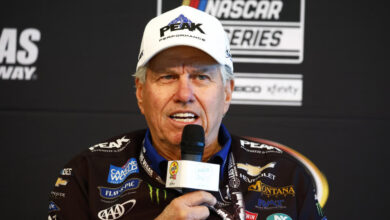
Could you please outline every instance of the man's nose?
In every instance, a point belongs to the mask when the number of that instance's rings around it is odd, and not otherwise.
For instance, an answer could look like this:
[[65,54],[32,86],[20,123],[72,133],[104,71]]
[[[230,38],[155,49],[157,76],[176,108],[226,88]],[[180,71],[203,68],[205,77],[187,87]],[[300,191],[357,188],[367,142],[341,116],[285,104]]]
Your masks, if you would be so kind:
[[182,78],[181,76],[178,82],[177,89],[175,96],[175,102],[179,102],[185,104],[194,102],[195,98],[194,97],[194,92],[192,83],[190,77],[186,76],[183,76]]

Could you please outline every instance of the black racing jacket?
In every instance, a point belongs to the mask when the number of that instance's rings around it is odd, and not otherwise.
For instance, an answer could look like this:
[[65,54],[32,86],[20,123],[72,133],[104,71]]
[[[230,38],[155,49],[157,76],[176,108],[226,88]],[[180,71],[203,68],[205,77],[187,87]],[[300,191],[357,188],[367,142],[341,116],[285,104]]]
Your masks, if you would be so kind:
[[[181,195],[180,191],[166,187],[153,175],[150,167],[141,166],[148,161],[139,161],[145,135],[145,129],[113,138],[105,142],[93,146],[74,158],[62,169],[53,189],[49,194],[49,220],[76,219],[97,219],[101,220],[116,219],[155,219],[173,199]],[[218,200],[216,207],[229,213],[237,220],[244,212],[247,220],[310,220],[325,219],[315,198],[315,192],[312,179],[301,163],[289,154],[278,148],[264,143],[250,141],[244,138],[232,135],[230,154],[228,163],[232,165],[232,169],[225,168],[218,192],[211,192]],[[243,202],[239,210],[231,196],[235,191],[241,193]],[[208,219],[230,219],[226,215],[213,209]]]

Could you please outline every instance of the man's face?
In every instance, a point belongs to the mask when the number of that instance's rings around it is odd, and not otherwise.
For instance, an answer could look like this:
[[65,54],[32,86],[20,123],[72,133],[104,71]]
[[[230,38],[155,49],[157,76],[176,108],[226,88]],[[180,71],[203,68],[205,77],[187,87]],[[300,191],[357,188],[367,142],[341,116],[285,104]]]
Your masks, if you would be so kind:
[[230,81],[223,85],[222,79],[218,63],[211,57],[202,51],[191,47],[180,46],[167,49],[161,52],[149,61],[147,70],[145,83],[141,83],[137,78],[136,83],[137,89],[136,94],[140,110],[145,117],[152,136],[153,143],[156,147],[164,145],[166,147],[179,146],[181,139],[182,131],[185,125],[192,124],[197,124],[202,126],[205,132],[205,137],[206,147],[212,144],[216,144],[220,124],[224,115],[227,111],[230,104],[234,82]]

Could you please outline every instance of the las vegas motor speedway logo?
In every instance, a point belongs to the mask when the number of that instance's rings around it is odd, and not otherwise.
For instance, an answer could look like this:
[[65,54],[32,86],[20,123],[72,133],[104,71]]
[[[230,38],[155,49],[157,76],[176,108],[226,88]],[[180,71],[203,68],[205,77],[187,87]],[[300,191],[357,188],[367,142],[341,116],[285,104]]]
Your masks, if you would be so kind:
[[0,80],[30,80],[37,79],[36,68],[35,64],[38,58],[39,50],[37,43],[41,38],[41,34],[39,30],[34,28],[19,29],[13,28],[3,28],[0,33]]
[[182,4],[191,6],[217,17],[223,25],[228,35],[234,62],[239,63],[301,63],[303,60],[304,36],[304,12],[305,0],[204,0],[198,1],[190,0],[178,1],[166,0],[157,0],[157,14],[170,10]]

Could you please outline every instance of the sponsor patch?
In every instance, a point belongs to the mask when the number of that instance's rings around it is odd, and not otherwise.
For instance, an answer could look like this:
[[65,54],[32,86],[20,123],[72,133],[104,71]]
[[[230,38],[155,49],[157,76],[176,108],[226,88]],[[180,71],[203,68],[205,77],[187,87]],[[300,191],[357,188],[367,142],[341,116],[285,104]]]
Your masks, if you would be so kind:
[[55,182],[55,187],[64,186],[66,186],[68,182],[67,180],[63,179],[60,177],[58,177],[56,183]]
[[118,219],[132,210],[136,203],[136,201],[135,199],[131,199],[121,204],[116,204],[106,209],[99,211],[97,215],[99,219],[104,220],[113,220]]
[[267,178],[271,180],[275,180],[276,176],[275,174],[271,173],[262,173],[258,176],[254,178],[251,178],[246,175],[245,175],[241,173],[240,172],[239,177],[246,182],[251,184],[257,181],[258,179],[263,178]]
[[256,220],[258,216],[258,213],[254,213],[246,210],[245,211],[246,220]]
[[229,186],[233,188],[238,188],[240,185],[240,181],[238,177],[238,173],[235,164],[234,156],[231,153],[230,155],[230,159],[228,163],[228,170],[229,182]]
[[293,219],[289,216],[283,213],[277,213],[273,214],[267,217],[266,220],[291,220]]
[[134,158],[130,158],[127,162],[126,164],[121,167],[113,166],[115,165],[110,165],[110,167],[107,182],[110,183],[115,184],[119,184],[123,182],[129,175],[135,173],[139,173],[138,165],[136,159]]
[[[158,205],[160,201],[160,197],[162,197],[161,200],[163,197],[164,201],[167,199],[167,191],[164,189],[161,190],[160,188],[154,187],[149,184],[147,184],[148,186],[150,198],[153,203],[154,199],[157,203]],[[159,192],[162,191],[161,193]]]
[[52,201],[50,201],[49,204],[48,210],[49,212],[60,211],[60,208]]
[[259,192],[263,195],[267,196],[268,198],[271,197],[277,198],[282,196],[285,197],[290,196],[295,197],[295,191],[293,186],[292,185],[280,187],[275,187],[262,183],[260,180],[255,183],[256,184],[251,185],[248,187],[248,191],[252,191]]
[[[203,34],[205,34],[205,33],[201,27],[202,25],[201,23],[197,23],[193,22],[181,13],[177,18],[173,19],[168,25],[160,28],[160,37],[159,41],[161,41],[174,37],[186,37],[198,39],[204,41],[206,40],[199,35],[195,35],[195,32]],[[179,31],[182,30],[187,30],[187,32],[177,32],[177,33],[174,31]],[[166,34],[170,32],[170,35]],[[190,33],[192,33],[193,31],[194,35]],[[176,33],[171,33],[171,32],[175,32]]]
[[65,198],[65,196],[66,194],[61,192],[51,191],[50,194],[51,197],[54,198]]
[[71,176],[72,174],[72,168],[65,168],[60,171],[60,175],[67,176]]
[[283,151],[276,147],[265,144],[258,143],[245,140],[240,140],[240,142],[241,148],[248,152],[253,153],[265,154],[270,153],[277,153],[282,154],[283,152]]
[[132,190],[134,190],[138,188],[142,180],[137,178],[133,178],[125,182],[124,183],[121,187],[115,188],[102,187],[98,187],[100,196],[106,199],[114,199],[120,196],[125,192]]
[[237,168],[245,170],[249,176],[255,177],[261,174],[263,170],[264,170],[268,168],[274,168],[276,164],[276,162],[271,162],[262,167],[260,166],[254,166],[246,163],[246,164],[241,163],[237,163]]
[[105,142],[97,144],[93,146],[89,147],[89,150],[93,152],[120,152],[125,149],[126,146],[131,142],[130,139],[126,138],[126,136],[123,136],[123,137],[111,142]]
[[177,162],[175,161],[173,161],[170,166],[169,169],[170,179],[176,179],[176,176],[178,172],[179,166]]
[[49,214],[48,216],[48,220],[57,220],[57,215],[56,214],[54,215]]
[[160,37],[164,37],[166,31],[172,32],[182,30],[187,30],[193,32],[193,31],[197,31],[203,34],[205,34],[201,27],[202,24],[200,23],[195,23],[190,20],[182,14],[180,14],[177,18],[171,21],[168,25],[161,28],[160,29]]
[[260,178],[263,177],[275,180],[275,175],[271,173],[264,173],[263,171],[270,168],[274,168],[276,164],[276,162],[272,162],[262,166],[264,167],[258,166],[254,166],[249,164],[237,163],[237,168],[246,171],[247,175],[240,173],[240,178],[244,180],[244,181],[248,183],[252,183],[256,181]]
[[282,204],[286,201],[284,200],[268,200],[258,199],[258,202],[256,206],[254,207],[261,209],[272,209],[285,208],[287,207]]

